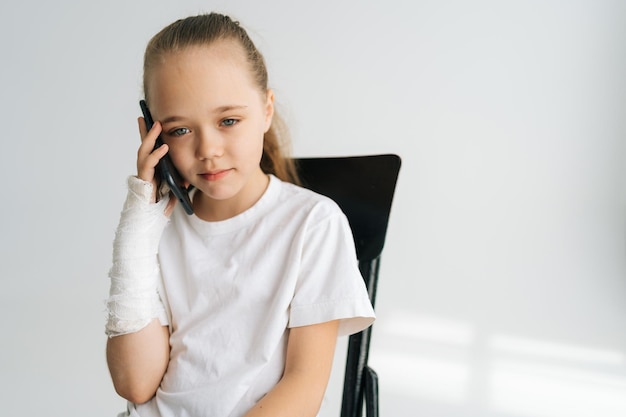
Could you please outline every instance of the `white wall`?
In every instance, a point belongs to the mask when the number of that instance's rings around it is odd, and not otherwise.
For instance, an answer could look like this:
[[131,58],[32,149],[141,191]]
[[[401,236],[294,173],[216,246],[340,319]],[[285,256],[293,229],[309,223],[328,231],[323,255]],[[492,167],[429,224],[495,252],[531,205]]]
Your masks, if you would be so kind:
[[[568,1],[318,1],[299,4],[285,0],[249,1],[43,1],[3,2],[0,6],[0,110],[4,190],[0,214],[1,275],[0,313],[4,320],[0,353],[0,400],[2,415],[113,416],[124,404],[113,392],[104,361],[104,304],[112,238],[124,192],[124,178],[134,170],[142,50],[151,35],[175,18],[210,10],[224,11],[242,20],[267,57],[273,87],[294,135],[296,155],[338,155],[395,152],[404,158],[384,254],[371,362],[381,378],[382,416],[569,416],[626,416],[626,278],[625,217],[626,3],[608,0]],[[324,416],[338,415],[340,376],[334,375]]]

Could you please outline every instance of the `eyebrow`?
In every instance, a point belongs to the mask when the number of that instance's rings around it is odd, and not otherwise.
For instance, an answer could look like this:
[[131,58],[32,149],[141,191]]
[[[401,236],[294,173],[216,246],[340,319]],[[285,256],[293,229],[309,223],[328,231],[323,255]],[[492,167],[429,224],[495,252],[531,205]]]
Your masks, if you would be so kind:
[[160,120],[161,125],[166,124],[172,122],[176,122],[182,120],[183,120],[183,118],[179,116],[171,116],[167,118]]
[[232,110],[238,110],[248,108],[248,106],[246,105],[225,105],[219,107],[215,109],[214,113],[221,113]]
[[[215,114],[220,114],[228,111],[237,110],[241,110],[249,107],[246,105],[224,105],[216,108],[213,112]],[[160,121],[162,125],[167,123],[180,121],[186,119],[183,117],[174,115],[161,120]]]

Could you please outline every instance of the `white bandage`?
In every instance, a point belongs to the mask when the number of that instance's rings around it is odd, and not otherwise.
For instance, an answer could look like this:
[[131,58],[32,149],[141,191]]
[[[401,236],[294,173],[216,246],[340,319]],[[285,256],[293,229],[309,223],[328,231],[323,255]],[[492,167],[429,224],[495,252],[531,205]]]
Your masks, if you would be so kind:
[[164,317],[164,307],[157,290],[160,277],[157,255],[160,238],[169,218],[163,213],[169,200],[167,194],[157,203],[152,202],[153,184],[132,176],[128,179],[128,195],[122,211],[113,246],[113,264],[109,273],[111,283],[109,297],[107,301],[108,318],[106,326],[106,334],[111,337],[135,332],[143,328],[155,318]]

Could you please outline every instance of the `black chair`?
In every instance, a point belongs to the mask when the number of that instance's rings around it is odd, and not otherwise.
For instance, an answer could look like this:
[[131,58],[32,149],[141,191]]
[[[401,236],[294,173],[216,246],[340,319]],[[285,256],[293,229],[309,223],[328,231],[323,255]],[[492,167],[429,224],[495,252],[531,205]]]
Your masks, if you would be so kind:
[[[353,234],[360,271],[366,283],[372,306],[375,302],[381,254],[384,245],[391,205],[399,172],[401,161],[397,155],[386,154],[380,155],[345,157],[301,158],[295,160],[303,186],[325,195],[337,202],[348,218]],[[379,417],[378,376],[368,365],[368,360],[371,332],[371,326],[361,332],[349,337],[341,412],[341,417],[362,417],[364,403],[367,417]]]

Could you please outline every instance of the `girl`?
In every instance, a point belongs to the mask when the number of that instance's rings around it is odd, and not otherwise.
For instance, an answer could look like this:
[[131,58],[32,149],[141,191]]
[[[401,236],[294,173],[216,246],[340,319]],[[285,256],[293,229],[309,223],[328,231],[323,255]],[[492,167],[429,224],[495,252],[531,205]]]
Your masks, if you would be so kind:
[[[285,153],[275,125],[274,94],[268,87],[264,60],[240,25],[226,16],[211,13],[180,20],[163,29],[148,43],[144,60],[144,93],[156,123],[149,132],[142,117],[138,120],[142,142],[138,150],[137,175],[128,179],[129,190],[115,238],[107,325],[107,360],[116,391],[129,402],[125,416],[164,417],[315,416],[318,412],[329,377],[337,336],[355,333],[370,325],[375,316],[357,267],[352,236],[345,217],[333,201],[293,184],[297,179],[292,162]],[[188,216],[168,193],[160,193],[154,169],[166,152],[192,190],[193,215]],[[153,151],[157,135],[162,135],[165,145]]]

